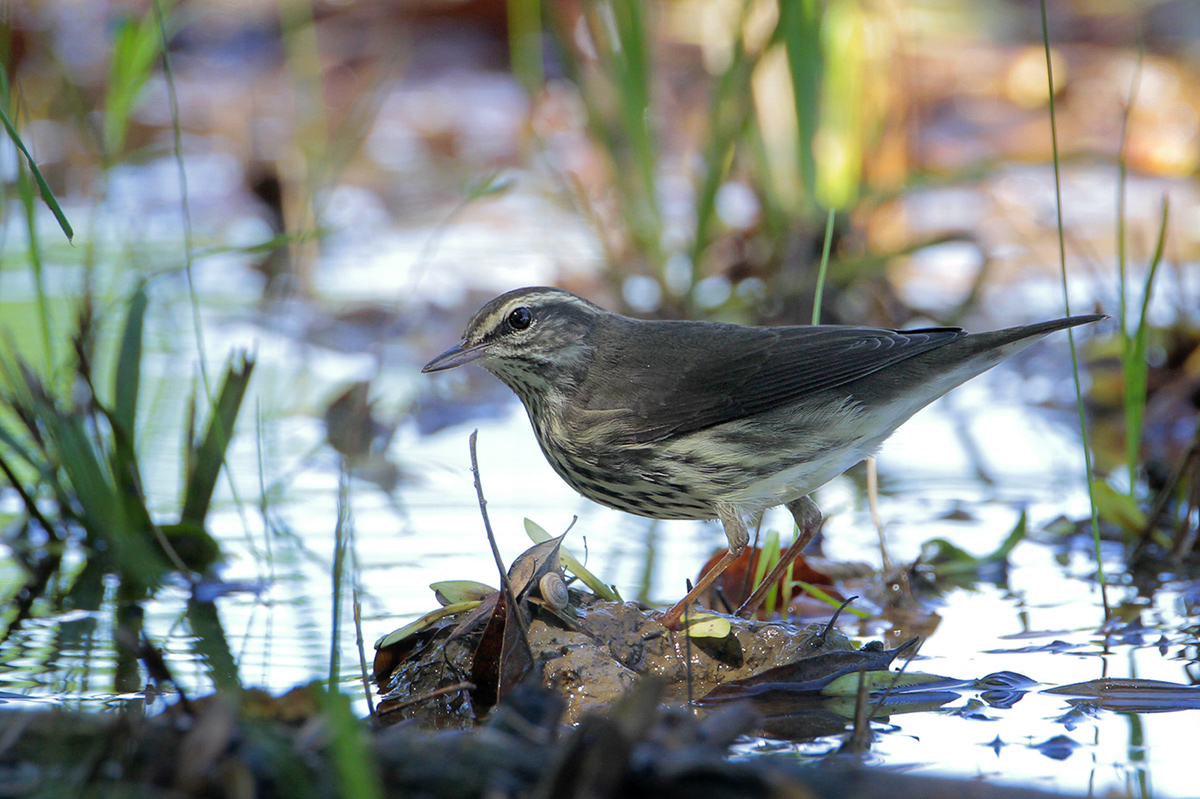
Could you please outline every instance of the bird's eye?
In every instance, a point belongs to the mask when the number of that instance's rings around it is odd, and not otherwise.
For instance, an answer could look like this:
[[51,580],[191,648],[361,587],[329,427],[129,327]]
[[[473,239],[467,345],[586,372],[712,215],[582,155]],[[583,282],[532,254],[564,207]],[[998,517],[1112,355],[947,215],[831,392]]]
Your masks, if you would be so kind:
[[515,330],[525,330],[530,326],[533,320],[531,310],[526,307],[518,307],[509,314],[507,321],[511,328]]

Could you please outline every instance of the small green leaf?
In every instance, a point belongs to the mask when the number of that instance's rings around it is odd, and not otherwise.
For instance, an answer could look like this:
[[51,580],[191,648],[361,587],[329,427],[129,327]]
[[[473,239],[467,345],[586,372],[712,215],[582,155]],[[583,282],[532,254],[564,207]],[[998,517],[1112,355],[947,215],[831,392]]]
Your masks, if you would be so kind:
[[684,629],[689,638],[705,638],[724,639],[732,633],[732,625],[729,619],[721,615],[705,613],[697,613],[688,615]]
[[377,650],[386,648],[428,628],[441,619],[452,616],[472,610],[480,605],[480,601],[469,601],[452,604],[430,612],[402,627],[378,639],[373,647]]
[[872,617],[870,613],[831,595],[817,586],[804,581],[795,581],[795,585],[799,587],[816,599],[834,608],[839,608],[861,619],[868,619]]
[[1101,479],[1095,479],[1092,484],[1097,510],[1100,517],[1117,526],[1127,533],[1139,533],[1146,528],[1147,518],[1134,497],[1115,491],[1108,483]]
[[480,602],[487,596],[497,593],[497,589],[480,582],[468,580],[437,581],[429,586],[435,593],[436,600],[443,606],[447,606],[465,602]]
[[1027,537],[1027,512],[1022,511],[1013,529],[996,551],[983,559],[989,562],[1004,562],[1018,543]]
[[[943,685],[952,682],[941,676],[911,671],[897,672],[882,670],[864,672],[861,676],[869,692],[919,687],[936,684]],[[821,689],[822,694],[828,696],[853,696],[857,694],[860,678],[858,671],[840,676]]]

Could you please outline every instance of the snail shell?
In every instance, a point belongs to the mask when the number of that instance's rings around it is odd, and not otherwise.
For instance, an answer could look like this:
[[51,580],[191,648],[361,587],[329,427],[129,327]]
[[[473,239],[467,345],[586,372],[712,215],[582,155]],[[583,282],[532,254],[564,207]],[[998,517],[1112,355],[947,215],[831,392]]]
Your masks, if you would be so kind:
[[567,607],[569,603],[569,595],[566,583],[561,573],[554,571],[549,571],[539,579],[539,591],[545,604],[552,609],[561,610]]

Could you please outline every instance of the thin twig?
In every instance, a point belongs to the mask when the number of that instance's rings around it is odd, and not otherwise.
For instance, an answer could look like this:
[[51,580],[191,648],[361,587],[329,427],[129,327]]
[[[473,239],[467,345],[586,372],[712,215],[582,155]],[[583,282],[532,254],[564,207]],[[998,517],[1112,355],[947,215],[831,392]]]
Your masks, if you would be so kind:
[[878,472],[876,456],[871,456],[866,459],[867,497],[870,516],[878,534],[883,570],[891,570],[892,564],[887,550],[883,524],[878,507]]
[[334,533],[334,554],[331,572],[332,592],[331,632],[328,689],[330,693],[337,693],[340,680],[340,645],[342,598],[342,583],[344,576],[345,560],[352,528],[349,494],[349,477],[348,468],[343,461],[339,475],[337,514]]
[[517,603],[491,527],[486,507],[477,460],[476,445],[478,429],[470,434],[469,443],[471,466],[478,502],[486,533],[500,576],[501,588],[518,626],[522,643],[531,662],[535,661],[533,651],[529,642],[526,621]]
[[418,696],[413,697],[393,705],[389,705],[381,714],[390,715],[398,710],[436,698],[443,695],[465,691],[473,691],[477,687],[473,683],[464,681],[440,688]]
[[[693,680],[690,624],[690,612],[691,602],[683,608],[683,632],[685,640],[685,661],[687,696],[687,705],[696,713],[693,691]],[[686,583],[687,590],[690,594],[693,587],[690,578]]]
[[360,662],[360,672],[364,689],[364,693],[368,708],[368,715],[375,716],[375,708],[368,674],[361,620],[361,606],[357,586],[353,591],[353,611],[356,634],[356,641]]
[[1152,542],[1154,530],[1162,517],[1188,471],[1193,460],[1200,461],[1200,425],[1198,425],[1191,441],[1183,456],[1179,459],[1168,478],[1158,492],[1144,525],[1133,553],[1134,558],[1139,557]]

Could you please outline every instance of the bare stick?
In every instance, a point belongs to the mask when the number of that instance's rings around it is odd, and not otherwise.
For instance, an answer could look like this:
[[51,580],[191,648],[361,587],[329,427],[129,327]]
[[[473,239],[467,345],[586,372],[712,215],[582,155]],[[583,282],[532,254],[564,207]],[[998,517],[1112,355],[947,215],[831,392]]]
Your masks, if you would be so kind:
[[471,682],[460,682],[452,685],[442,687],[421,695],[407,699],[394,705],[390,705],[381,713],[386,716],[400,709],[424,702],[445,695],[462,691],[472,691],[477,687]]
[[360,663],[360,670],[369,716],[375,716],[375,708],[368,674],[361,620],[361,607],[357,587],[353,591],[353,608],[356,633],[356,640]]
[[469,441],[471,468],[474,478],[474,484],[487,538],[493,554],[500,576],[501,585],[508,605],[512,612],[516,621],[522,642],[531,663],[534,661],[533,651],[529,642],[526,621],[517,603],[504,565],[496,543],[486,508],[486,501],[483,493],[476,451],[477,429],[470,434]]

